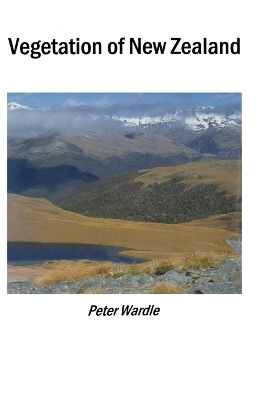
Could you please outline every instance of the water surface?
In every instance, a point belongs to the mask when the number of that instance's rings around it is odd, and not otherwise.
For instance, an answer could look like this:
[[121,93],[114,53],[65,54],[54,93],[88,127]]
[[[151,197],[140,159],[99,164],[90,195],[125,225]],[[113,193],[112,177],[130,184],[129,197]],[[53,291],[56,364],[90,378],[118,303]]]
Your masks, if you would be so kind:
[[88,259],[98,261],[110,261],[116,263],[125,263],[130,264],[135,263],[137,264],[148,260],[144,259],[127,256],[118,253],[130,249],[112,246],[94,245],[86,244],[38,243],[16,242],[8,242],[7,249],[7,260],[9,265],[25,266],[35,264],[41,264],[46,261],[65,260],[72,260],[74,261]]

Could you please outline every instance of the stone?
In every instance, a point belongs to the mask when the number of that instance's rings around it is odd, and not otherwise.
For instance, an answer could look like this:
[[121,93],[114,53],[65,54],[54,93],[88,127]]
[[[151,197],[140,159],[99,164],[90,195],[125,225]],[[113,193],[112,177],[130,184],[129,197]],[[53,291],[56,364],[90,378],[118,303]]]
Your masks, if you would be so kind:
[[190,276],[186,276],[184,273],[180,273],[173,270],[169,270],[171,271],[167,271],[165,274],[155,278],[156,283],[161,281],[170,283],[178,285],[185,285],[192,282],[192,278]]

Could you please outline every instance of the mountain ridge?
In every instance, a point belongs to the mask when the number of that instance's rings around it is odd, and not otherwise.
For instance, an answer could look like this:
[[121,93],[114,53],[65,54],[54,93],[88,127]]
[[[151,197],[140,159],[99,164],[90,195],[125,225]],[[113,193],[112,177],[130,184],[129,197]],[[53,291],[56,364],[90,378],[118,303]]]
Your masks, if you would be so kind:
[[[123,117],[118,115],[107,115],[97,116],[97,120],[103,119],[105,123],[103,128],[90,125],[90,121],[95,117],[90,114],[85,114],[81,104],[83,115],[86,120],[86,130],[81,134],[69,134],[48,129],[44,132],[32,129],[33,135],[25,135],[21,133],[17,135],[8,135],[7,153],[8,157],[8,190],[17,194],[36,197],[46,197],[51,200],[56,200],[67,195],[94,180],[136,171],[163,166],[167,167],[180,165],[195,161],[203,161],[219,159],[241,159],[242,148],[241,125],[242,118],[240,106],[214,107],[194,107],[178,109],[173,113],[156,116]],[[36,117],[40,117],[46,123],[45,109],[25,109],[25,106],[13,102],[8,104],[9,108],[8,115],[15,116],[13,123],[20,127],[22,115],[37,112]],[[21,189],[20,176],[28,177],[28,184],[26,190]],[[51,111],[54,119],[58,118],[62,115],[55,112],[55,106]],[[43,183],[33,178],[33,170],[37,177],[43,177]],[[65,183],[62,179],[62,170],[66,172]],[[54,183],[49,179],[54,172]],[[90,181],[88,173],[94,178]],[[73,172],[73,178],[67,176]]]

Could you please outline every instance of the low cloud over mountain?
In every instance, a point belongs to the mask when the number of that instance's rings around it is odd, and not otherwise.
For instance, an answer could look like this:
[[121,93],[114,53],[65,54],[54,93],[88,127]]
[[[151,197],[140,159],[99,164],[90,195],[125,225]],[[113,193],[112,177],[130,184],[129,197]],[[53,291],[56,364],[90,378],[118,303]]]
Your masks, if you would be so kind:
[[68,99],[61,103],[49,107],[35,108],[23,105],[19,103],[13,102],[8,103],[8,136],[33,136],[45,133],[61,133],[75,135],[80,135],[98,131],[111,133],[112,132],[126,134],[138,131],[139,133],[150,132],[156,133],[166,131],[172,131],[178,129],[187,129],[196,133],[203,132],[210,128],[226,128],[230,127],[237,128],[241,128],[241,107],[240,103],[233,104],[229,101],[227,105],[219,106],[185,106],[176,108],[173,103],[165,101],[146,102],[140,97],[138,101],[134,101],[118,102],[110,104],[107,99],[103,103],[99,102],[89,104]]

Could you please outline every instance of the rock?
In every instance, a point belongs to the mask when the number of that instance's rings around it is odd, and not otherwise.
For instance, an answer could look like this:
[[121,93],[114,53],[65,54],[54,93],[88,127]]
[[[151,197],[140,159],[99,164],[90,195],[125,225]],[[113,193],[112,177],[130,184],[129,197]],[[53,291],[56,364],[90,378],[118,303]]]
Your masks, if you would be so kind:
[[27,282],[13,282],[8,284],[8,288],[7,293],[10,294],[14,294],[18,293],[25,294],[37,293],[38,292],[38,288],[37,288],[35,283],[30,281],[25,281]]
[[200,294],[240,294],[242,293],[242,286],[241,282],[215,282],[211,283],[209,282],[205,282],[207,283],[197,284],[199,285],[194,285],[189,292],[189,293]]
[[186,276],[186,274],[177,272],[173,270],[169,270],[171,271],[167,271],[164,275],[159,276],[155,278],[155,282],[157,283],[161,281],[166,282],[173,284],[180,285],[185,285],[192,282],[192,278],[190,276]]
[[197,270],[193,268],[190,268],[186,273],[186,275],[191,277],[193,279],[197,279],[199,278],[201,273],[200,270]]

